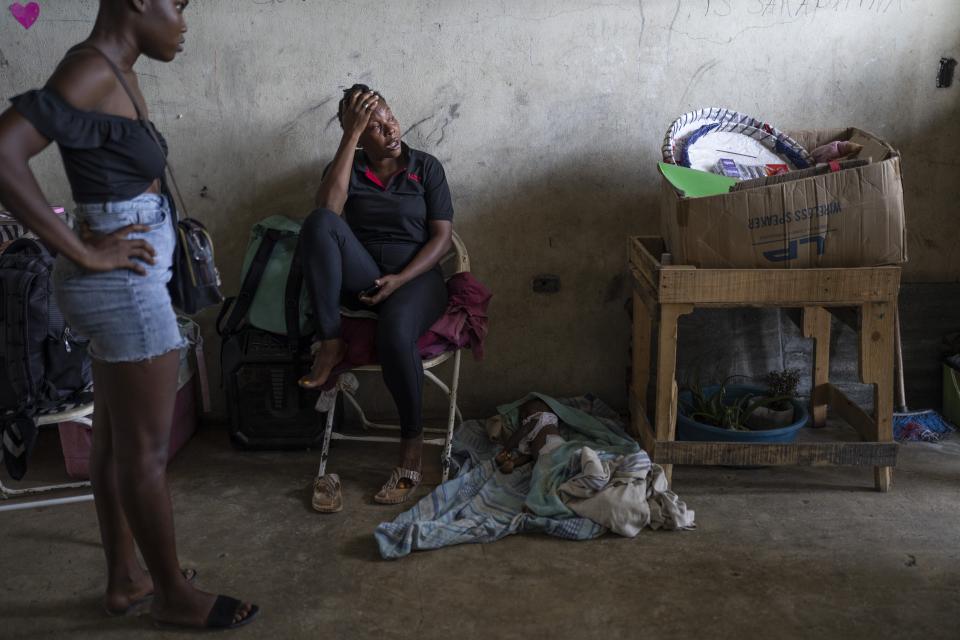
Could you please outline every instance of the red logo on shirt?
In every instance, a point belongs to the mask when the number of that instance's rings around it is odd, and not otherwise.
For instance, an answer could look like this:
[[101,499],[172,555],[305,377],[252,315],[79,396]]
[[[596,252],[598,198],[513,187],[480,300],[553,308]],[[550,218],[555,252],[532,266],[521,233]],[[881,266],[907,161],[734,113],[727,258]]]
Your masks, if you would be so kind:
[[408,178],[421,183],[421,179],[419,175],[412,173],[408,173]]

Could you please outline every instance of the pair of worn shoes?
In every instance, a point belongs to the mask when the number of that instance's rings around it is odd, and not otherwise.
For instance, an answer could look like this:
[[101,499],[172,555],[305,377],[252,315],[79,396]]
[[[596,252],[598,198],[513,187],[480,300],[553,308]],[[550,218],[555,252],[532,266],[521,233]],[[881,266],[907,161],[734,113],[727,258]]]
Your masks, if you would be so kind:
[[[374,501],[380,504],[399,504],[407,500],[421,484],[422,474],[416,471],[395,467],[392,471],[388,480],[374,497]],[[315,479],[312,502],[313,509],[322,513],[332,513],[339,512],[343,506],[340,480],[338,474],[327,474]]]

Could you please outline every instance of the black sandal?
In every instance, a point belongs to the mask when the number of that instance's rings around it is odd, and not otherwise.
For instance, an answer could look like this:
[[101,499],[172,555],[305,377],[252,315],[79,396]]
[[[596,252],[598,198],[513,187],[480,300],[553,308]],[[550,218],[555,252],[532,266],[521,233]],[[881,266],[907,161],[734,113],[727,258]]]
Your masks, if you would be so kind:
[[254,621],[260,610],[257,605],[252,605],[249,613],[241,621],[234,622],[234,618],[243,602],[237,599],[224,595],[218,595],[202,627],[192,625],[168,622],[155,621],[155,625],[161,629],[187,629],[195,631],[215,631],[235,629],[246,625]]
[[205,630],[221,630],[234,629],[250,623],[256,618],[259,613],[259,607],[256,605],[251,605],[251,610],[244,618],[234,623],[234,618],[243,603],[239,600],[225,595],[218,595],[214,604],[206,619],[205,626]]

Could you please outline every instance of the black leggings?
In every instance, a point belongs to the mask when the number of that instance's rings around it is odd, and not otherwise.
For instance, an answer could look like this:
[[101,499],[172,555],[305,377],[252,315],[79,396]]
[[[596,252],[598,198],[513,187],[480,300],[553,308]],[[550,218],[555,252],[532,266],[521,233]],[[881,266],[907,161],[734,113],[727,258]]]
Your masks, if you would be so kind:
[[[374,286],[374,280],[385,274],[399,273],[421,249],[421,245],[409,243],[362,245],[343,218],[327,209],[317,209],[307,217],[300,234],[304,279],[314,311],[318,340],[340,337],[340,304],[355,308],[367,308],[358,301],[357,293]],[[439,269],[434,268],[418,276],[398,289],[372,310],[378,314],[376,345],[384,380],[397,406],[400,418],[402,438],[418,437],[422,430],[421,412],[422,404],[423,368],[416,342],[444,312],[447,302],[446,287]]]

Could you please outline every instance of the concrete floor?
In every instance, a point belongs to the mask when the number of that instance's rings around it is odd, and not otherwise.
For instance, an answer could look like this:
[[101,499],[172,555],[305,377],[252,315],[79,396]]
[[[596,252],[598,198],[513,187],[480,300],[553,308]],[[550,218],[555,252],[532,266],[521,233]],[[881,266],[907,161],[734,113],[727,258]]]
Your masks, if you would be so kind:
[[[773,468],[750,470],[686,467],[675,472],[675,489],[697,513],[698,530],[683,533],[645,532],[633,540],[613,536],[578,543],[531,535],[515,536],[493,544],[454,547],[388,562],[379,558],[371,533],[376,524],[403,510],[375,505],[368,499],[384,478],[393,451],[387,446],[343,442],[332,451],[332,466],[344,479],[346,510],[337,515],[319,516],[308,506],[317,453],[239,453],[231,449],[223,432],[207,429],[188,445],[170,467],[180,552],[184,565],[198,569],[200,586],[250,598],[264,609],[260,621],[230,637],[261,638],[492,638],[496,639],[690,637],[713,638],[957,638],[960,607],[960,436],[941,445],[911,444],[903,447],[892,494],[873,493],[870,470]],[[0,514],[0,638],[151,638],[179,635],[155,631],[148,617],[108,620],[98,608],[103,569],[92,503]],[[58,477],[56,432],[46,432],[31,474],[36,480]]]

